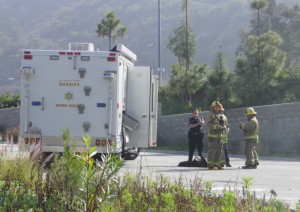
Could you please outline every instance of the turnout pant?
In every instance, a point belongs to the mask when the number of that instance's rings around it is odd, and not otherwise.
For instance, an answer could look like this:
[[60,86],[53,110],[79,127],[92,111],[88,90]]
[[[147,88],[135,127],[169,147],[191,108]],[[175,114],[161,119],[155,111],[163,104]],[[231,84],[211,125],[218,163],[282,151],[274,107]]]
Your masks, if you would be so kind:
[[210,138],[209,137],[208,148],[208,167],[220,167],[220,163],[222,154],[223,144],[221,140],[222,139]]
[[245,148],[245,152],[246,160],[245,164],[246,166],[248,165],[252,166],[250,165],[255,165],[257,164],[259,159],[258,160],[258,155],[255,149],[256,142],[254,141],[246,141]]

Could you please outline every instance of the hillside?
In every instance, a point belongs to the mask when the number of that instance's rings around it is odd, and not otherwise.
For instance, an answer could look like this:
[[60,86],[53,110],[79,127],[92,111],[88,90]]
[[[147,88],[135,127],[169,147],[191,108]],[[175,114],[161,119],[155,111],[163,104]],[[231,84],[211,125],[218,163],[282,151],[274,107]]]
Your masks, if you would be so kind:
[[[102,0],[69,0],[30,0],[26,1],[20,0],[0,0],[0,25],[1,29],[0,36],[0,62],[1,66],[0,87],[0,92],[11,91],[17,92],[19,88],[20,49],[27,48],[62,49],[67,47],[68,42],[91,42],[101,50],[106,50],[108,46],[108,39],[98,38],[95,32],[97,23],[110,11],[114,11],[122,24],[128,27],[128,35],[123,39],[119,40],[138,55],[138,65],[149,65],[157,70],[158,52],[157,44],[158,40],[158,5],[157,0],[142,1],[138,0],[112,0],[108,1]],[[211,65],[217,52],[221,48],[226,53],[230,66],[233,67],[235,58],[234,53],[239,43],[239,30],[247,28],[252,15],[248,0],[191,0],[189,18],[197,39],[197,51],[193,63],[206,63]],[[168,68],[177,61],[174,56],[166,48],[168,37],[172,30],[178,26],[182,18],[182,0],[161,0],[161,55],[162,67]],[[297,0],[282,0],[276,2],[283,2],[291,6],[296,4]]]

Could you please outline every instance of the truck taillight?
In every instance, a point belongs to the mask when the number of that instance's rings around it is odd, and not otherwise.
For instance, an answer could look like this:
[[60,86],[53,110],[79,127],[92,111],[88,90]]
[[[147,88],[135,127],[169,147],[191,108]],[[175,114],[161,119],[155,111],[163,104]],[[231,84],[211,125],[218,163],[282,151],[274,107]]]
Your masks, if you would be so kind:
[[35,144],[35,138],[30,138],[30,144]]
[[29,143],[29,138],[24,138],[24,143],[27,144]]
[[31,55],[24,55],[24,60],[32,60],[33,56]]
[[104,146],[105,146],[107,142],[106,139],[102,139],[101,141],[101,145]]
[[108,58],[107,56],[107,61],[116,61],[116,57],[115,59],[116,54],[115,53],[111,53],[110,53]]
[[36,144],[39,144],[41,140],[40,138],[36,138]]
[[101,144],[100,139],[96,139],[96,143],[95,141],[96,145],[96,146],[100,146],[100,142]]

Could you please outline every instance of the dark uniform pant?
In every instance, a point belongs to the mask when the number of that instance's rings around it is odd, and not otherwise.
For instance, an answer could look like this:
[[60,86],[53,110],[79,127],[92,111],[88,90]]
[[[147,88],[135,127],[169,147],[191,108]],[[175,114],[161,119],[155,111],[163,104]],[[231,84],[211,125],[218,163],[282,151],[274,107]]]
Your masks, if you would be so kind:
[[226,164],[226,165],[230,164],[230,160],[228,151],[227,146],[226,144],[228,143],[223,143],[223,147],[222,151],[221,155],[222,154],[220,162],[220,165],[223,166]]
[[202,133],[198,133],[195,135],[190,135],[189,138],[189,156],[188,161],[192,161],[194,152],[196,147],[197,147],[198,153],[199,156],[202,157],[203,142],[203,138],[204,134]]

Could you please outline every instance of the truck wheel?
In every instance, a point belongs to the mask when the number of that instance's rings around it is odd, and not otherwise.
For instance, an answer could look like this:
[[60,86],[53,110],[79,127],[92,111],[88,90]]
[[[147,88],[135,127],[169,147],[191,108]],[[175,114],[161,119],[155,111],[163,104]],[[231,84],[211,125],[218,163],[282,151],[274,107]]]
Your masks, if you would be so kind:
[[51,163],[54,161],[55,153],[49,152],[43,152],[42,155],[42,159],[44,160],[42,160],[44,168],[46,169],[50,168]]
[[124,155],[124,159],[127,160],[135,160],[139,155],[140,149],[138,148],[133,148],[125,150]]

